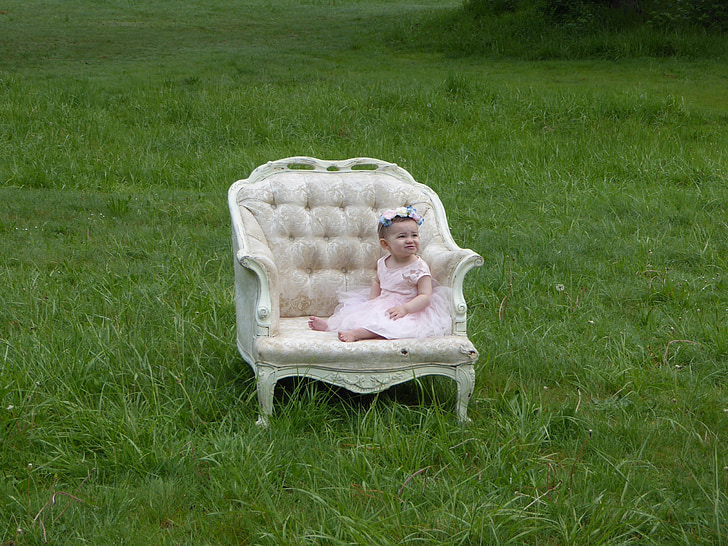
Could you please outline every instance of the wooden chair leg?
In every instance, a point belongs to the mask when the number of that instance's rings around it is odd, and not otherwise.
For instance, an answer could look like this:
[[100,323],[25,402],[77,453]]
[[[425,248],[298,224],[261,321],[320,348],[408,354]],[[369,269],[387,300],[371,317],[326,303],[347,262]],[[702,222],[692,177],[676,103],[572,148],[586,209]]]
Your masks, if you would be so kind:
[[257,378],[257,390],[260,414],[256,424],[262,427],[266,427],[270,424],[268,418],[273,414],[273,402],[275,386],[277,382],[277,377],[275,371],[265,368],[259,368]]
[[455,379],[457,383],[457,395],[456,410],[460,423],[467,423],[471,421],[467,415],[467,407],[474,391],[475,381],[475,373],[473,365],[460,365],[456,370]]

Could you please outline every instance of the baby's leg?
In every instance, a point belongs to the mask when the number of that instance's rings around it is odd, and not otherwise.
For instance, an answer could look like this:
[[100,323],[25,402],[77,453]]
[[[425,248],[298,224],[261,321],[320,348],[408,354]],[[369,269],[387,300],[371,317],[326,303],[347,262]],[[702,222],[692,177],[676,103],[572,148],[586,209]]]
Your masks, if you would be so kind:
[[314,316],[310,316],[309,319],[308,324],[311,329],[318,331],[326,331],[328,328],[328,324],[327,320],[319,317]]
[[339,332],[338,335],[339,339],[344,342],[354,342],[367,339],[384,339],[383,337],[368,330],[363,328],[358,328],[343,332]]

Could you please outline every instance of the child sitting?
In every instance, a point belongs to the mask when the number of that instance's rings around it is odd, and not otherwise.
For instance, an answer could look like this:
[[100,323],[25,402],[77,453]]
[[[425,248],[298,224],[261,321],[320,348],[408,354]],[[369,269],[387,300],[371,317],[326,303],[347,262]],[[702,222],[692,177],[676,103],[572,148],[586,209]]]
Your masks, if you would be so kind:
[[439,336],[451,332],[451,320],[447,289],[439,285],[433,280],[428,265],[417,255],[420,249],[419,228],[424,219],[410,206],[386,211],[380,216],[378,230],[380,245],[390,253],[377,261],[377,273],[370,289],[352,291],[339,295],[339,304],[334,313],[328,320],[313,316],[309,317],[310,329],[322,331],[337,331],[340,341],[351,342],[367,339],[392,339]]

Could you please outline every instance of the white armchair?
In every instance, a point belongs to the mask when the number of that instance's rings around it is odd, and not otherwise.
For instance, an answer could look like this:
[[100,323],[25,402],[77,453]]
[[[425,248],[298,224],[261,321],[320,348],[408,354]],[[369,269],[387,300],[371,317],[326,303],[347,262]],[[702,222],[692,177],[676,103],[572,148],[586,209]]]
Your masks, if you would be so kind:
[[[359,158],[342,161],[324,161],[307,157],[294,157],[268,163],[255,169],[249,177],[230,186],[228,197],[232,223],[236,297],[237,348],[256,375],[260,414],[259,424],[265,425],[273,410],[273,396],[276,383],[284,377],[306,376],[361,393],[379,392],[394,385],[426,375],[446,376],[457,382],[457,416],[467,422],[467,406],[474,387],[477,352],[465,333],[467,308],[462,291],[465,273],[484,262],[476,252],[458,247],[450,234],[443,205],[434,190],[415,181],[405,169],[376,159]],[[351,343],[340,342],[335,332],[312,331],[307,324],[309,315],[328,317],[337,305],[337,292],[370,285],[375,275],[377,259],[383,254],[375,231],[381,210],[413,205],[425,220],[420,229],[422,255],[438,283],[451,288],[452,335],[422,339],[368,340]]]

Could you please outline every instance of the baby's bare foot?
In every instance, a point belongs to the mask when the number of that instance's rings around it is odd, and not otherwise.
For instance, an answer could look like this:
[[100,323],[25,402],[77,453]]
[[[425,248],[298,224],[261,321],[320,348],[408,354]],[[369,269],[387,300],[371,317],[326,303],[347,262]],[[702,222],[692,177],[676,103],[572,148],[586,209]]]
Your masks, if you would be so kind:
[[319,317],[311,316],[310,315],[308,323],[309,327],[313,330],[320,331],[326,331],[328,328],[328,321]]
[[359,341],[359,339],[353,331],[348,331],[346,332],[339,332],[338,335],[339,340],[343,342],[354,342]]

